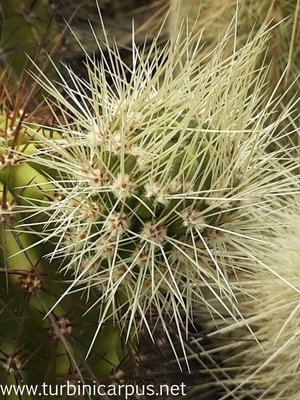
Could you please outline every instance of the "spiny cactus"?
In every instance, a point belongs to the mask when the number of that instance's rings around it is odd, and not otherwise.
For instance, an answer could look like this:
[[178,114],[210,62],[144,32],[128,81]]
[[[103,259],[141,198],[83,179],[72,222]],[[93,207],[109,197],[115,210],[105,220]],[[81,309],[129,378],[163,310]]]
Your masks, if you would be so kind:
[[[242,398],[258,394],[255,384],[269,374],[273,357],[261,360],[256,346],[243,347],[242,354],[255,354],[251,368],[244,367],[236,350],[242,346],[236,338],[240,333],[252,345],[260,335],[259,320],[266,315],[257,311],[249,318],[253,279],[264,277],[294,293],[292,279],[276,267],[274,249],[282,229],[291,220],[282,218],[286,195],[299,191],[298,164],[290,155],[298,150],[290,140],[296,128],[292,112],[292,103],[282,111],[278,111],[280,102],[267,94],[264,69],[255,70],[267,37],[262,32],[224,61],[225,39],[215,48],[210,60],[199,53],[200,41],[193,47],[194,32],[187,39],[174,38],[162,49],[155,40],[149,52],[133,43],[131,68],[124,62],[116,48],[99,46],[100,60],[87,55],[87,82],[67,67],[68,83],[61,77],[61,87],[42,75],[36,78],[50,96],[49,104],[56,119],[56,127],[47,120],[39,121],[13,107],[13,114],[1,109],[1,219],[1,276],[2,282],[1,315],[11,328],[1,330],[1,382],[55,382],[69,380],[88,382],[99,379],[100,383],[153,382],[160,384],[154,371],[158,359],[148,353],[157,351],[169,365],[164,377],[167,383],[179,379],[189,384],[189,399]],[[210,319],[209,327],[217,325],[234,338],[227,344],[223,335],[221,345],[202,330],[202,319]],[[259,386],[261,396],[279,393],[265,388],[266,379]],[[176,361],[184,371],[198,371],[190,376],[177,370]],[[57,260],[61,274],[54,275]],[[285,349],[281,344],[277,354],[283,354]],[[171,352],[175,352],[177,360],[171,360]],[[236,330],[229,323],[243,326]],[[267,314],[272,306],[266,301]],[[37,376],[35,369],[37,365],[41,367]],[[81,289],[84,296],[78,301]],[[41,259],[48,252],[48,260]]]
[[[110,63],[104,58],[98,61],[87,55],[88,82],[83,80],[67,67],[73,86],[63,80],[60,90],[46,76],[35,78],[51,96],[52,110],[57,119],[57,130],[63,138],[54,140],[40,136],[44,150],[26,158],[58,172],[59,178],[50,182],[55,186],[55,196],[32,207],[32,215],[47,214],[50,218],[43,226],[42,242],[53,240],[55,249],[48,257],[52,260],[62,259],[62,270],[73,274],[73,279],[61,300],[69,293],[84,290],[89,298],[91,288],[99,290],[99,295],[93,306],[100,309],[99,324],[91,347],[103,323],[115,318],[127,331],[127,337],[138,335],[142,324],[152,333],[151,324],[152,316],[158,317],[170,342],[172,338],[168,328],[169,322],[174,322],[183,345],[183,332],[188,324],[193,322],[194,303],[206,304],[211,315],[220,315],[219,307],[211,307],[206,297],[213,296],[233,318],[240,316],[234,288],[238,271],[253,273],[264,266],[257,262],[259,255],[267,251],[279,226],[276,215],[281,211],[280,197],[298,190],[297,163],[284,155],[291,149],[276,143],[282,137],[290,134],[277,128],[290,114],[289,107],[278,113],[276,122],[267,123],[277,104],[273,98],[265,98],[264,71],[256,71],[256,62],[267,36],[261,32],[224,62],[222,52],[224,41],[215,49],[211,59],[204,67],[202,55],[190,45],[192,34],[183,40],[179,37],[159,50],[154,42],[148,54],[139,51],[134,43],[132,50],[132,70],[124,64],[116,48],[108,48]],[[106,82],[107,72],[113,85]]]
[[[298,399],[300,391],[299,386],[299,362],[296,349],[299,344],[299,260],[299,196],[288,198],[285,203],[285,210],[282,216],[285,224],[290,226],[282,229],[281,233],[273,240],[274,252],[263,256],[260,260],[263,264],[267,262],[272,268],[273,274],[263,269],[250,276],[243,273],[239,273],[239,285],[243,285],[243,296],[239,297],[241,307],[245,320],[237,323],[228,317],[226,321],[219,319],[206,325],[206,331],[213,345],[209,348],[204,348],[204,353],[209,354],[219,362],[219,379],[211,383],[220,389],[220,399],[246,399],[250,398],[269,399]],[[201,385],[197,388],[201,394]]]
[[[300,0],[274,1],[265,0],[261,1],[235,0],[227,0],[222,2],[211,0],[205,1],[189,0],[185,1],[179,0],[170,0],[170,30],[176,34],[181,23],[187,19],[190,25],[196,24],[198,30],[203,29],[202,36],[205,46],[211,49],[225,34],[231,21],[235,19],[237,23],[236,27],[237,31],[237,37],[232,37],[231,46],[227,46],[227,52],[232,51],[232,44],[239,47],[245,42],[252,31],[260,28],[263,23],[268,23],[274,26],[269,42],[268,57],[273,60],[270,67],[269,78],[272,83],[272,89],[276,86],[284,70],[286,75],[282,85],[285,91],[292,83],[295,77],[295,70],[299,64],[300,55],[299,40],[299,26],[300,4]],[[175,19],[178,23],[173,23]]]
[[[27,384],[50,385],[64,384],[68,381],[76,384],[105,384],[117,383],[120,375],[127,362],[124,348],[117,329],[111,326],[105,326],[95,345],[94,351],[89,358],[85,359],[87,348],[86,340],[92,337],[95,325],[91,318],[95,319],[97,315],[85,317],[81,316],[86,310],[74,296],[62,303],[55,313],[50,313],[48,308],[55,300],[63,287],[62,280],[59,281],[38,266],[31,272],[16,268],[9,268],[9,278],[19,277],[19,285],[15,284],[15,280],[10,278],[8,294],[1,290],[1,321],[0,370],[1,384],[11,385],[16,384],[20,386]],[[4,288],[4,271],[1,271],[1,286]],[[59,396],[54,398],[65,398],[66,392],[63,396]]]

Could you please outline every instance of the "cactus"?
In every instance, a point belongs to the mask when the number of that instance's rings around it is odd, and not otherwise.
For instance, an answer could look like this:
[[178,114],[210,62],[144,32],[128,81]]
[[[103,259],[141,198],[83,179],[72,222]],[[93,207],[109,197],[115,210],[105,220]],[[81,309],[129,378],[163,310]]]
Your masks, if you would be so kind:
[[[36,235],[40,233],[39,224],[48,219],[45,214],[36,217],[29,214],[29,208],[35,204],[46,203],[55,196],[53,184],[49,182],[50,175],[55,176],[55,172],[45,168],[35,161],[27,162],[26,158],[29,154],[33,157],[43,151],[41,142],[37,136],[59,140],[60,136],[56,131],[43,129],[40,125],[40,103],[35,110],[33,100],[28,101],[31,88],[20,82],[18,92],[10,95],[4,89],[0,104],[0,130],[1,134],[0,163],[0,292],[1,299],[0,358],[0,377],[1,385],[7,384],[10,389],[17,384],[21,389],[24,385],[45,383],[49,385],[62,384],[73,380],[75,385],[94,382],[98,384],[119,382],[122,370],[129,361],[128,351],[118,327],[108,324],[104,326],[95,344],[96,350],[85,360],[88,349],[87,339],[92,340],[98,316],[96,311],[87,316],[83,315],[89,306],[80,302],[76,294],[63,301],[52,313],[50,309],[62,294],[66,282],[71,276],[58,276],[54,273],[57,268],[54,263],[50,265],[42,256],[52,248],[47,245],[36,245]],[[26,113],[21,108],[27,104],[30,113]],[[10,399],[20,398],[12,392]],[[64,394],[55,398],[66,398]],[[91,291],[90,298],[96,299]],[[30,122],[30,130],[26,125]]]
[[[203,352],[211,354],[218,366],[219,372],[218,379],[210,383],[219,389],[219,399],[242,399],[247,398],[274,399],[299,399],[299,364],[295,350],[299,342],[299,281],[298,277],[299,257],[299,196],[289,196],[285,202],[285,211],[282,216],[285,226],[273,241],[273,253],[262,255],[260,263],[269,263],[272,273],[263,269],[250,276],[241,272],[238,277],[243,287],[243,294],[239,296],[241,309],[245,320],[238,323],[228,316],[227,320],[216,319],[213,324],[208,318],[206,323],[202,321],[206,333],[210,339],[210,348],[204,346]],[[203,389],[199,383],[197,393],[202,393]]]
[[[279,374],[290,380],[289,371],[296,367],[294,360],[287,373],[275,361],[286,357],[285,351],[294,340],[295,327],[278,341],[265,337],[266,326],[280,334],[290,322],[298,324],[291,310],[289,320],[277,319],[272,326],[268,319],[273,303],[269,296],[274,286],[291,296],[292,301],[281,306],[289,311],[298,295],[294,278],[276,265],[278,259],[273,246],[291,223],[284,210],[288,204],[286,197],[299,191],[299,165],[291,155],[299,151],[294,144],[295,122],[291,103],[280,111],[280,102],[266,90],[266,74],[259,60],[264,59],[267,35],[262,29],[242,46],[226,53],[231,41],[228,35],[214,49],[209,59],[199,52],[200,40],[195,43],[195,31],[184,38],[174,35],[162,50],[158,38],[154,39],[149,51],[133,42],[131,68],[127,65],[116,47],[111,46],[103,28],[105,43],[99,46],[100,60],[86,53],[87,81],[66,66],[64,73],[57,69],[63,85],[57,86],[39,70],[35,78],[50,96],[48,103],[55,119],[38,117],[28,110],[28,101],[24,101],[26,111],[20,111],[22,100],[0,109],[1,146],[0,151],[1,210],[1,318],[10,325],[0,329],[0,380],[7,383],[58,382],[72,381],[108,383],[151,382],[155,384],[187,382],[189,399],[243,398],[245,389],[250,397],[258,394],[264,398],[275,398],[291,389],[281,386]],[[169,366],[158,378],[155,370],[162,359]],[[265,294],[263,306],[250,297],[261,291]],[[265,343],[266,355],[260,357],[256,340]],[[250,367],[244,365],[241,355],[249,355]],[[275,376],[271,390],[265,385]],[[291,392],[296,400],[299,392]]]
[[[117,373],[121,365],[125,366],[124,361],[124,348],[120,340],[117,328],[106,326],[95,344],[96,350],[85,360],[87,350],[86,339],[92,336],[95,325],[91,319],[97,318],[96,314],[85,317],[81,317],[85,310],[74,296],[62,303],[55,313],[49,313],[48,307],[53,303],[59,294],[59,288],[63,288],[62,279],[58,280],[49,274],[49,270],[41,272],[40,265],[33,270],[27,271],[9,268],[9,277],[19,277],[18,286],[13,279],[9,284],[9,294],[1,290],[1,321],[0,372],[1,386],[17,384],[21,386],[25,384],[51,385],[64,384],[68,381],[78,384],[104,383],[109,384],[116,381]],[[65,398],[66,392],[62,395],[53,398]],[[3,282],[4,274],[1,273],[1,286]]]
[[269,68],[269,78],[272,83],[271,90],[276,87],[281,76],[285,72],[285,78],[282,83],[281,93],[293,84],[293,80],[297,77],[297,65],[299,65],[299,26],[300,4],[300,0],[276,1],[256,1],[240,0],[237,2],[234,0],[227,0],[222,2],[209,0],[205,1],[190,0],[186,1],[178,0],[170,0],[170,32],[176,34],[181,23],[187,19],[190,25],[197,24],[197,29],[202,30],[202,38],[208,50],[213,49],[215,45],[226,33],[231,21],[236,19],[237,36],[233,36],[227,49],[229,55],[234,46],[239,47],[245,43],[249,35],[252,31],[260,28],[262,24],[266,23],[273,26],[272,34],[269,40],[268,58],[273,60]]
[[[89,80],[85,82],[68,67],[67,71],[74,86],[64,85],[64,94],[45,76],[35,78],[51,97],[57,108],[52,107],[61,139],[57,141],[40,136],[49,157],[28,154],[27,160],[58,171],[59,179],[51,180],[57,195],[51,204],[47,201],[32,206],[32,213],[48,213],[49,221],[44,225],[42,241],[53,240],[56,244],[48,259],[62,261],[61,270],[74,275],[69,287],[54,307],[70,293],[83,290],[88,298],[92,287],[100,292],[93,306],[100,310],[98,329],[107,321],[117,320],[127,332],[127,338],[138,337],[142,325],[152,334],[151,320],[158,318],[170,342],[172,337],[167,326],[174,321],[186,360],[184,332],[188,323],[192,324],[195,304],[207,305],[210,315],[220,315],[220,307],[210,305],[206,298],[213,296],[233,319],[242,318],[235,295],[236,275],[242,270],[252,274],[263,267],[256,260],[265,252],[279,228],[276,215],[281,213],[281,198],[298,190],[298,178],[294,173],[297,167],[296,161],[284,156],[291,149],[278,145],[279,138],[290,135],[277,128],[290,116],[290,107],[278,112],[276,121],[268,124],[274,99],[266,96],[263,70],[256,71],[256,63],[266,40],[266,33],[260,32],[224,63],[222,51],[224,41],[215,49],[211,60],[202,67],[204,57],[190,44],[193,35],[170,42],[160,51],[154,40],[149,54],[140,53],[134,43],[132,50],[132,69],[124,65],[117,48],[109,48],[111,67],[103,57],[101,63],[86,54]],[[113,85],[107,83],[107,72]],[[96,331],[91,348],[97,335]]]

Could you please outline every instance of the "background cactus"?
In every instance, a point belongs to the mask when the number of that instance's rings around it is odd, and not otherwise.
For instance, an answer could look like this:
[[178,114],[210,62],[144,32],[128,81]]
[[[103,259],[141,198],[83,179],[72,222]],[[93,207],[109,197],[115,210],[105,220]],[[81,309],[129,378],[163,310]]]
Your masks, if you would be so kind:
[[[52,48],[53,44],[58,36],[58,33],[54,25],[49,24],[51,17],[51,11],[47,6],[49,1],[43,0],[38,2],[9,0],[1,2],[0,24],[0,48],[1,52],[0,63],[0,76],[5,69],[9,68],[11,71],[11,77],[10,84],[16,84],[27,63],[29,54],[32,58],[37,52],[37,48],[41,46],[48,51]],[[40,59],[46,56],[41,51],[39,54]]]
[[[239,297],[241,310],[246,320],[237,322],[228,317],[226,321],[219,319],[213,323],[207,317],[207,324],[202,320],[204,332],[210,339],[210,347],[204,345],[203,353],[211,355],[219,366],[219,372],[218,379],[210,382],[220,389],[219,399],[247,398],[274,399],[297,399],[299,395],[298,377],[299,373],[298,360],[294,349],[297,348],[299,327],[299,286],[297,277],[299,262],[299,231],[298,227],[299,213],[299,196],[286,198],[285,212],[282,216],[286,225],[289,220],[289,228],[283,228],[281,234],[274,238],[274,250],[273,255],[269,254],[262,257],[260,261],[269,263],[273,273],[262,269],[251,276],[240,272],[239,279],[244,290],[243,295]],[[200,384],[197,391],[202,392]],[[198,340],[199,346],[204,341]]]
[[[282,85],[281,94],[291,85],[299,73],[300,48],[299,47],[299,26],[300,4],[299,0],[279,1],[269,1],[227,0],[220,3],[219,1],[203,0],[202,1],[192,0],[185,1],[179,0],[170,0],[170,31],[176,35],[178,32],[178,28],[183,21],[188,20],[190,25],[196,24],[198,30],[203,29],[202,38],[207,49],[212,49],[215,45],[226,33],[231,22],[236,19],[237,36],[233,35],[229,46],[227,46],[227,54],[231,52],[234,46],[238,47],[244,44],[252,31],[260,28],[262,24],[267,23],[273,26],[272,34],[269,39],[267,56],[269,60],[269,79],[272,84],[269,89],[273,89],[278,85],[278,81],[285,71],[285,75]],[[297,90],[294,86],[293,93]]]
[[[94,23],[97,37],[100,43],[103,37],[103,32],[99,24],[95,24],[98,20],[98,6],[101,11],[102,17],[105,22],[106,30],[112,44],[115,40],[125,56],[127,55],[127,46],[131,43],[132,27],[134,18],[135,36],[137,41],[142,44],[147,36],[149,43],[160,28],[162,20],[166,18],[166,13],[169,3],[165,0],[152,1],[144,0],[102,0],[98,1],[82,0],[75,2],[68,0],[49,0],[35,1],[25,0],[21,1],[14,0],[2,2],[0,10],[0,76],[6,68],[10,68],[12,78],[10,84],[16,86],[24,67],[28,62],[28,55],[31,57],[35,56],[39,64],[47,59],[46,52],[50,52],[53,47],[57,46],[55,61],[59,65],[58,60],[66,62],[84,74],[83,62],[85,57],[83,51],[78,45],[78,38],[89,52],[94,52],[99,54],[94,34],[90,28],[90,22]],[[70,29],[66,29],[66,21],[72,22],[72,33]],[[50,77],[50,67],[46,72]],[[65,31],[62,38],[61,31]],[[36,49],[40,48],[38,55]]]

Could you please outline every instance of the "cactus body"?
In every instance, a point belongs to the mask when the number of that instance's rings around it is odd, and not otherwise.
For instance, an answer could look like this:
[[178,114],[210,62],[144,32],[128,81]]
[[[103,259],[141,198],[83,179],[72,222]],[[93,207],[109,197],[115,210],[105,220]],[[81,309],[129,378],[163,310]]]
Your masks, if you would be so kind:
[[[190,37],[181,44],[171,42],[161,54],[153,43],[152,54],[144,60],[145,55],[133,47],[133,65],[129,82],[117,50],[111,50],[116,69],[120,69],[120,75],[110,71],[113,81],[113,89],[107,85],[105,67],[87,56],[89,82],[83,84],[73,71],[68,70],[75,87],[66,86],[64,95],[57,90],[50,80],[37,78],[39,82],[61,106],[62,116],[58,129],[64,138],[59,142],[45,140],[49,155],[55,150],[55,155],[47,159],[45,165],[57,170],[60,178],[55,184],[58,196],[48,210],[52,225],[45,227],[44,234],[57,242],[52,258],[63,258],[64,268],[75,276],[66,294],[78,285],[88,293],[92,287],[101,291],[95,305],[100,307],[100,325],[112,317],[119,318],[128,330],[128,335],[137,334],[143,323],[158,315],[167,333],[166,320],[176,321],[179,337],[187,321],[192,321],[194,302],[208,305],[206,299],[207,292],[216,299],[231,316],[239,313],[232,285],[237,272],[242,269],[252,273],[257,269],[256,254],[263,252],[278,226],[266,224],[272,209],[280,213],[280,199],[288,186],[291,191],[297,191],[298,178],[293,173],[297,165],[291,160],[282,163],[280,150],[274,150],[271,157],[268,151],[276,137],[278,124],[285,120],[288,110],[279,115],[275,124],[267,125],[270,101],[263,109],[263,75],[253,70],[266,37],[260,33],[242,49],[223,64],[222,43],[216,51],[214,59],[201,69],[202,60],[197,51],[189,53]],[[210,307],[210,312],[219,314],[218,307]],[[40,156],[36,161],[42,165],[44,159]],[[178,54],[190,56],[181,60]],[[32,162],[37,156],[28,157]],[[155,68],[151,56],[156,60]]]

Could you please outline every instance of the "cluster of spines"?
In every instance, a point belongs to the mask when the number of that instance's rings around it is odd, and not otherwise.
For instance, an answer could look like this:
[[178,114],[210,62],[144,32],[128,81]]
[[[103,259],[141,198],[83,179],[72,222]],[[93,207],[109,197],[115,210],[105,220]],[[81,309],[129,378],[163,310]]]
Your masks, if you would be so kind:
[[[128,334],[136,334],[152,313],[158,313],[163,324],[166,315],[175,321],[180,335],[185,325],[193,320],[193,303],[206,304],[212,313],[221,314],[217,307],[212,308],[206,300],[207,293],[217,298],[222,308],[232,316],[240,314],[232,286],[240,270],[252,273],[257,269],[257,257],[271,241],[279,225],[276,213],[281,210],[280,198],[297,190],[296,163],[284,157],[287,148],[283,148],[278,139],[290,134],[279,130],[280,124],[289,117],[289,108],[278,114],[276,122],[268,124],[274,100],[264,101],[264,72],[255,71],[256,61],[266,39],[265,34],[260,33],[225,62],[221,60],[223,43],[215,51],[215,55],[207,65],[200,67],[202,59],[196,49],[189,48],[190,36],[181,43],[170,41],[161,52],[154,42],[147,56],[134,45],[129,82],[127,76],[129,69],[122,60],[117,49],[108,49],[111,59],[111,66],[104,60],[96,61],[87,55],[88,81],[84,81],[67,67],[73,86],[69,86],[62,76],[65,95],[57,90],[50,80],[36,78],[54,99],[53,111],[57,118],[61,139],[55,141],[40,137],[46,149],[30,158],[57,172],[57,177],[51,181],[57,191],[52,203],[40,201],[40,207],[33,206],[33,213],[48,213],[49,219],[44,226],[44,237],[57,243],[50,257],[63,259],[63,270],[73,272],[74,278],[65,294],[82,289],[98,288],[102,292],[94,305],[100,307],[99,329],[105,320],[118,317],[126,327]],[[113,85],[107,84],[106,75],[108,71]],[[275,142],[277,147],[270,155],[269,149]]]

